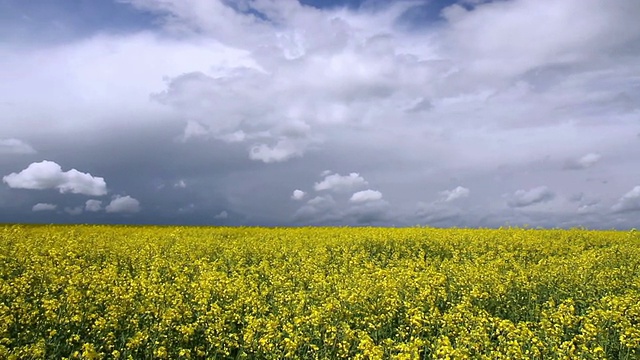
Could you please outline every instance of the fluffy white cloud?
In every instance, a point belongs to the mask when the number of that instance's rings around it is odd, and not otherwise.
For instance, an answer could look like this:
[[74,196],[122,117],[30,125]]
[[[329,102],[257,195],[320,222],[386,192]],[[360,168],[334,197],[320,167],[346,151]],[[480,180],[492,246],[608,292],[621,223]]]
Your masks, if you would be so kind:
[[228,215],[227,211],[223,211],[213,217],[216,219],[227,219],[229,215]]
[[62,193],[69,193],[97,196],[105,195],[107,193],[106,184],[102,177],[95,177],[88,173],[83,173],[75,169],[63,172],[61,167],[56,162],[46,161],[30,164],[27,168],[18,173],[12,173],[3,177],[3,181],[11,188],[43,190],[46,189],[57,189]]
[[550,201],[555,197],[555,193],[545,186],[538,186],[540,187],[533,188],[529,190],[517,190],[507,202],[508,206],[516,208],[525,207],[544,202]]
[[18,139],[11,138],[9,139],[0,139],[0,155],[7,154],[32,154],[36,153],[35,149],[28,144]]
[[380,200],[382,199],[382,193],[378,191],[368,189],[366,190],[360,191],[353,194],[349,200],[350,202],[357,203]]
[[186,188],[186,182],[182,179],[178,181],[174,184],[175,189],[176,188]]
[[611,208],[613,212],[619,213],[640,211],[640,186],[635,186],[632,190],[623,195]]
[[443,201],[448,202],[454,201],[454,200],[462,198],[468,197],[470,193],[470,189],[460,186],[457,187],[451,190],[446,190],[441,192],[440,194],[444,197]]
[[97,212],[102,210],[102,201],[93,199],[91,199],[86,201],[85,206],[85,211],[92,212]]
[[297,189],[293,191],[291,198],[294,200],[300,200],[304,198],[306,194],[305,192]]
[[314,184],[314,189],[317,191],[328,190],[339,191],[350,190],[359,187],[368,185],[368,182],[361,176],[357,173],[353,172],[348,175],[344,176],[337,174],[326,175],[323,181]]
[[36,212],[41,211],[53,211],[57,209],[57,205],[53,204],[45,203],[39,203],[37,204],[36,204],[32,207],[32,211]]
[[105,207],[106,213],[136,213],[140,211],[140,203],[138,200],[127,195],[128,196],[118,196],[114,197],[110,203]]

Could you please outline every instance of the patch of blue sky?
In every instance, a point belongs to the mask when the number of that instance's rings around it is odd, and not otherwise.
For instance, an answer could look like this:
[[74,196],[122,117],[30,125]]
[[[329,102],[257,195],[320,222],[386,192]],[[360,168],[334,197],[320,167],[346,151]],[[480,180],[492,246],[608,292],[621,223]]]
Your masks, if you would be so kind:
[[[441,11],[445,8],[459,2],[455,0],[355,0],[300,0],[300,3],[318,8],[327,8],[346,7],[353,10],[374,8],[387,6],[393,1],[408,1],[416,3],[405,11],[398,19],[397,23],[400,27],[411,30],[437,25],[442,22]],[[465,1],[464,6],[468,8],[471,7]]]
[[372,2],[369,0],[300,0],[300,3],[305,5],[312,6],[318,8],[326,8],[347,7],[353,9],[359,8],[363,3],[368,2]]
[[[0,42],[23,43],[48,43],[63,42],[92,36],[98,33],[126,33],[138,31],[158,29],[161,25],[157,14],[139,10],[119,0],[0,0]],[[441,10],[455,3],[457,0],[422,0],[417,2],[398,18],[397,26],[410,30],[420,29],[442,22]],[[303,4],[323,9],[345,7],[354,10],[388,6],[391,1],[412,1],[410,0],[299,0]],[[262,18],[262,14],[253,14]],[[225,0],[231,3],[235,0]]]
[[430,0],[428,1],[424,1],[409,8],[397,19],[397,25],[405,29],[412,30],[417,30],[429,27],[436,26],[444,21],[442,14],[443,9],[457,3],[455,0]]
[[159,26],[155,15],[139,11],[128,5],[114,0],[0,0],[0,38],[7,42],[39,43],[44,42],[62,42],[91,36],[100,33],[123,33],[155,28]]

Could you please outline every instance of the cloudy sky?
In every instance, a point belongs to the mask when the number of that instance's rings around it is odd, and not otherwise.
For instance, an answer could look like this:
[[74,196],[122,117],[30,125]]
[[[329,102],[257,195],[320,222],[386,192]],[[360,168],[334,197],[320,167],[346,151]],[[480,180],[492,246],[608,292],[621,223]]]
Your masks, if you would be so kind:
[[0,222],[127,223],[242,225],[353,225],[494,227],[512,225],[554,227],[625,228],[640,227],[640,15],[639,0],[137,0],[0,0]]

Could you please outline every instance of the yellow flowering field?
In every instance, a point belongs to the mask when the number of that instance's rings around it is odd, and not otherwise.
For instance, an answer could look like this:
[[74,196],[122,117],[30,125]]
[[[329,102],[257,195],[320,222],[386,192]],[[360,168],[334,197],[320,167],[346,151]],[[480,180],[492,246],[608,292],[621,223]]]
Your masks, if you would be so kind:
[[205,359],[332,359],[339,358],[370,359],[640,359],[640,233],[634,231],[540,230],[512,229],[484,230],[413,228],[248,228],[0,225],[0,359]]

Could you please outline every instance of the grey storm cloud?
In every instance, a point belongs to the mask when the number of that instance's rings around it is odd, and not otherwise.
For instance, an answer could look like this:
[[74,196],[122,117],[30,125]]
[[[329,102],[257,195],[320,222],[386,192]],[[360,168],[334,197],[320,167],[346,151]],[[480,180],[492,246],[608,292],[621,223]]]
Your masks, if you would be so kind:
[[418,202],[417,209],[415,214],[419,223],[435,226],[442,225],[452,225],[459,221],[462,213],[458,208],[448,207],[432,203]]
[[602,156],[596,153],[589,153],[575,160],[570,160],[565,163],[565,169],[577,170],[589,168],[595,165],[597,162],[601,160]]
[[223,211],[214,216],[215,219],[227,219],[229,216],[227,212],[228,211]]
[[81,206],[78,206],[74,207],[66,207],[64,208],[64,212],[70,215],[74,216],[79,215],[83,213],[83,207]]
[[[145,26],[117,28],[118,24],[105,21],[103,30],[86,31],[68,24],[71,35],[51,42],[19,27],[0,46],[0,79],[14,79],[20,73],[20,81],[0,81],[0,221],[61,221],[158,223],[261,225],[431,224],[441,226],[500,226],[511,223],[545,226],[636,227],[634,190],[622,195],[619,189],[635,189],[639,177],[640,93],[640,1],[573,0],[447,1],[425,20],[405,16],[416,3],[409,1],[368,2],[365,6],[312,7],[296,1],[190,0],[118,0],[115,6],[130,15],[153,19]],[[34,204],[55,204],[56,211],[33,211]],[[0,25],[3,34],[11,32],[11,22]],[[31,8],[15,3],[27,17]],[[107,194],[131,194],[100,199]]]
[[440,193],[443,197],[443,201],[448,202],[463,198],[468,197],[470,193],[469,189],[461,186],[457,186],[457,187],[451,190],[447,190],[443,191]]
[[22,140],[10,138],[11,139],[0,139],[0,155],[15,154],[32,154],[36,153],[35,149],[30,145],[22,141]]
[[552,200],[555,196],[555,194],[552,190],[545,186],[541,186],[526,190],[517,190],[511,197],[507,202],[508,206],[516,208],[525,207],[540,203],[545,202]]
[[102,201],[93,199],[91,199],[86,201],[84,210],[90,212],[97,212],[102,210]]
[[337,209],[337,203],[331,195],[324,195],[322,196],[317,196],[309,200],[293,214],[294,221],[305,222],[321,222],[335,220],[341,217],[341,216]]
[[369,225],[380,224],[393,224],[395,220],[395,216],[390,212],[390,204],[376,195],[372,196],[368,196],[368,200],[364,201],[355,202],[355,205],[350,207],[346,210],[345,215],[348,219],[358,224],[365,224]]
[[625,194],[612,206],[612,210],[617,213],[630,212],[635,212],[640,211],[640,186],[635,186],[634,188]]

